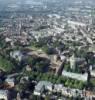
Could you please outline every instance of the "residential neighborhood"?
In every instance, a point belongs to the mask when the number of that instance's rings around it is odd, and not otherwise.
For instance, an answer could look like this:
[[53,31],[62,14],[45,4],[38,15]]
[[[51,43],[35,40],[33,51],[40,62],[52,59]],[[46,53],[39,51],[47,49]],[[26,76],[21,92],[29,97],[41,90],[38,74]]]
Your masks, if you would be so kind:
[[95,1],[93,0],[35,0],[0,0],[0,100],[95,100]]

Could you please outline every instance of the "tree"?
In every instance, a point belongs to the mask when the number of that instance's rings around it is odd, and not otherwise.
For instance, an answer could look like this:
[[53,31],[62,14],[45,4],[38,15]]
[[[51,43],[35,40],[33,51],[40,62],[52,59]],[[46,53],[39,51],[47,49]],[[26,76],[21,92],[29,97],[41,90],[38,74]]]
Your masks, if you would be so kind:
[[45,100],[50,100],[50,96],[48,94],[45,98]]
[[84,87],[83,82],[80,81],[78,85],[79,90],[80,89],[83,89],[83,85]]
[[9,61],[1,56],[0,57],[0,69],[1,69],[6,72],[10,72],[15,68],[13,64]]
[[36,62],[35,61],[32,57],[28,57],[28,58],[27,60],[28,64],[32,65]]
[[68,63],[64,65],[64,69],[67,71],[70,71],[70,64]]
[[17,85],[16,86],[16,90],[20,92],[24,91],[27,87],[27,85],[25,84],[21,84],[21,83]]
[[69,86],[70,82],[69,78],[65,83],[65,86]]
[[59,84],[57,83],[61,83],[61,77],[58,78],[56,83]]

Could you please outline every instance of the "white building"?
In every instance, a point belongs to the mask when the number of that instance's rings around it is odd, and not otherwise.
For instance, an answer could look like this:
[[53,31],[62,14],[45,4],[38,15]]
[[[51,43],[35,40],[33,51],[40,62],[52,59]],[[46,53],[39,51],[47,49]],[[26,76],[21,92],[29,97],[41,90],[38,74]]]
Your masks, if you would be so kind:
[[7,42],[11,42],[13,40],[9,38],[5,38],[6,43]]
[[0,100],[8,100],[8,91],[6,90],[0,90]]
[[68,72],[64,70],[63,69],[62,75],[68,77],[69,77],[73,79],[84,81],[87,81],[88,77],[88,74],[87,73],[83,74],[79,74],[70,72]]
[[11,87],[14,87],[15,83],[14,80],[15,82],[14,78],[8,78],[4,81]]
[[71,69],[75,69],[76,64],[75,57],[73,54],[70,58],[70,65]]
[[54,85],[54,89],[57,93],[58,92],[62,91],[63,85],[64,84],[56,84]]
[[11,57],[19,61],[21,61],[23,57],[23,53],[22,55],[21,51],[17,51],[19,50],[15,51],[12,51],[10,54]]
[[91,76],[95,77],[95,70],[92,70],[91,72]]
[[65,87],[63,87],[62,90],[62,94],[66,96],[72,96],[71,91],[71,90]]
[[44,81],[40,81],[37,85],[36,87],[35,85],[34,95],[36,95],[40,96],[43,92],[45,89],[51,91],[52,91],[52,85],[54,85],[50,82]]
[[66,60],[66,56],[62,55],[60,55],[60,57],[61,61],[65,61]]
[[73,28],[76,28],[74,27],[79,26],[86,27],[86,24],[84,23],[74,21],[68,20],[68,24]]

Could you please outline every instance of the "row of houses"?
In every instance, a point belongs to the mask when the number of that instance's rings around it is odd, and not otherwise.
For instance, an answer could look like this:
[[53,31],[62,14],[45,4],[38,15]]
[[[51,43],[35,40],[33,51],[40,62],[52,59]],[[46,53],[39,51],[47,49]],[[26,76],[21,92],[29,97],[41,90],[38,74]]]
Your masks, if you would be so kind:
[[[92,93],[92,95],[90,91],[86,91],[85,89],[83,90],[76,89],[72,88],[64,87],[64,85],[62,84],[54,84],[50,82],[46,81],[39,81],[37,85],[35,86],[34,95],[39,96],[44,96],[44,98],[47,94],[54,93],[61,93],[61,96],[70,97],[77,97],[84,98],[84,100],[95,100],[95,94]],[[48,93],[44,92],[47,91],[48,91]]]
[[71,96],[75,97],[77,96],[84,97],[85,96],[83,91],[78,89],[74,89],[68,88],[63,86],[63,84],[52,84],[51,82],[45,81],[41,81],[35,86],[34,95],[41,96],[44,94],[45,96],[44,92],[45,93],[44,91],[46,90],[53,93],[54,92],[62,92],[60,93],[64,96],[66,96],[73,97]]

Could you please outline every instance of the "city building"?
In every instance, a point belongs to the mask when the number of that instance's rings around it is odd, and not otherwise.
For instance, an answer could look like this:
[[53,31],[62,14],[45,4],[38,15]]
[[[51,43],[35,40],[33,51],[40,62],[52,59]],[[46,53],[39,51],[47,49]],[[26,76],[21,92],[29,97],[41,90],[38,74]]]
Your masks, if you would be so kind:
[[15,86],[15,82],[14,78],[7,78],[5,81],[8,86],[10,87],[14,87]]
[[54,85],[50,82],[45,81],[41,81],[35,86],[34,95],[39,95],[39,96],[45,91],[43,90],[47,90],[52,91],[52,86]]
[[11,57],[19,61],[21,61],[23,57],[23,53],[22,55],[21,51],[12,51],[10,54]]
[[70,65],[71,69],[75,70],[76,66],[76,63],[74,53],[70,58]]
[[75,80],[87,81],[88,77],[88,74],[87,73],[83,74],[74,73],[72,72],[68,72],[64,70],[63,69],[62,75],[70,78],[77,79]]
[[0,100],[9,100],[8,97],[9,99],[9,95],[7,90],[0,90]]

